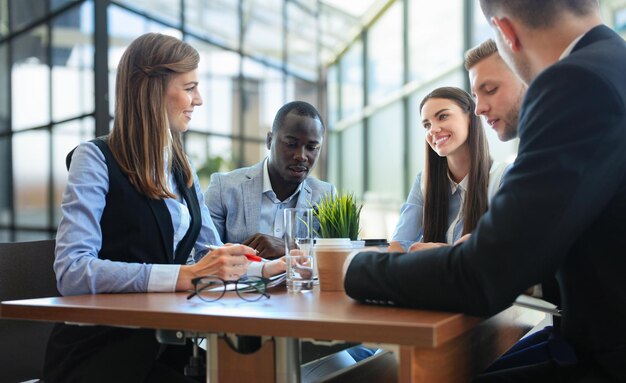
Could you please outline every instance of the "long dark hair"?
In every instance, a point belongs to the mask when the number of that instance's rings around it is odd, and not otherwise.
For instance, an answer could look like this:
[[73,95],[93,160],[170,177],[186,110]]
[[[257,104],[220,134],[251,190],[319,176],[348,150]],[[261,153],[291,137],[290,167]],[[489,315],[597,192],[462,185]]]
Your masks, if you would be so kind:
[[[462,216],[464,220],[463,234],[471,232],[476,226],[481,216],[488,210],[488,194],[489,172],[491,165],[487,140],[479,117],[474,114],[475,104],[471,96],[463,90],[455,87],[442,87],[434,90],[421,101],[420,111],[429,99],[447,99],[456,103],[469,117],[469,125],[467,142],[469,146],[470,162],[467,194],[462,209]],[[446,157],[440,157],[426,142],[426,182],[424,203],[423,242],[446,242],[446,234],[448,227],[448,214],[450,194],[450,187],[448,177],[448,166]]]

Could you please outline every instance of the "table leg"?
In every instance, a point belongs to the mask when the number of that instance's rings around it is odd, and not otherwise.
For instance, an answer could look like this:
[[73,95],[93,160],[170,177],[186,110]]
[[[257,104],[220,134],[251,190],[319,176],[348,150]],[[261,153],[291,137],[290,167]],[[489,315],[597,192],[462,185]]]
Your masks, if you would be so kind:
[[278,337],[274,338],[275,344],[275,357],[276,383],[285,383],[300,382],[300,340],[296,338]]

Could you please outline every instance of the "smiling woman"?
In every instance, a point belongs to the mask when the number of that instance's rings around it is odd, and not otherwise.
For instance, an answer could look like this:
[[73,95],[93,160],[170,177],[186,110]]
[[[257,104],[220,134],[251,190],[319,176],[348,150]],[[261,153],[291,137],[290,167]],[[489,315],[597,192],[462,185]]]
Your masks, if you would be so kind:
[[487,209],[488,199],[498,188],[505,166],[491,161],[485,134],[479,118],[473,112],[476,107],[471,96],[461,88],[443,87],[434,90],[423,99],[420,106],[423,126],[426,130],[426,170],[418,175],[406,203],[402,206],[400,219],[392,238],[406,249],[414,242],[426,242],[422,247],[451,244],[474,229],[478,221]]

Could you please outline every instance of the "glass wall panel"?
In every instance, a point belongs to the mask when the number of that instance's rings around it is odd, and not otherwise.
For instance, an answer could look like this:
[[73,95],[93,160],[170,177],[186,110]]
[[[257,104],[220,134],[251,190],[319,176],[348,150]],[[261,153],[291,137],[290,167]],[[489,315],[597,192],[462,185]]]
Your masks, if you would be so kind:
[[239,70],[240,55],[221,49],[195,39],[188,39],[188,42],[200,53],[200,60],[198,69],[199,91],[203,100],[203,104],[195,109],[193,118],[190,126],[192,130],[225,134],[238,134],[239,119],[238,114],[234,108],[235,92]]
[[93,25],[92,21],[93,7],[92,2],[86,2],[80,7],[76,7],[52,20],[52,92],[53,122],[93,112],[94,108],[94,88],[93,59],[94,55],[93,38]]
[[11,242],[11,236],[10,238],[11,232],[8,230],[1,230],[0,228],[0,242]]
[[389,201],[399,201],[404,199],[402,175],[403,171],[403,113],[402,103],[398,101],[375,113],[369,120],[367,149],[368,156],[367,160],[369,181],[367,190],[376,193],[378,199],[383,199]]
[[[8,0],[0,0],[0,39],[9,33],[8,4]],[[7,57],[5,56],[0,56],[1,57]]]
[[294,100],[298,100],[305,101],[316,107],[321,113],[323,107],[319,104],[318,95],[318,87],[316,83],[311,82],[298,78],[291,76],[287,76],[287,98],[289,101]]
[[15,31],[20,29],[35,21],[44,17],[46,13],[47,5],[47,0],[9,0],[9,9],[11,20],[11,29]]
[[364,104],[363,45],[361,40],[357,40],[342,57],[340,63],[340,71],[341,101],[340,118],[346,118],[363,109]]
[[181,0],[117,0],[121,3],[145,13],[158,19],[162,20],[175,26],[180,26],[180,12],[181,14],[180,6]]
[[54,11],[71,3],[77,3],[81,1],[79,0],[51,0],[50,4],[51,8],[51,11]]
[[53,126],[52,143],[53,199],[54,214],[53,221],[53,225],[57,226],[61,219],[60,208],[63,194],[67,181],[68,171],[66,167],[66,155],[79,144],[95,137],[95,123],[92,117],[82,118]]
[[338,66],[337,65],[333,65],[327,69],[326,85],[327,109],[328,114],[327,119],[328,119],[327,124],[330,129],[334,128],[338,120],[339,106],[340,108],[339,102],[340,98],[339,93]]
[[42,240],[53,239],[55,238],[55,234],[44,231],[24,231],[18,230],[15,234],[15,241],[18,242],[37,241]]
[[478,2],[474,2],[473,19],[473,31],[472,38],[473,36],[472,46],[476,46],[484,41],[489,38],[494,38],[493,32],[481,10],[480,3]]
[[409,9],[409,80],[414,81],[424,82],[441,74],[462,63],[463,55],[463,0],[434,1],[424,0],[411,0],[408,5]]
[[10,196],[10,187],[9,178],[11,174],[11,170],[10,141],[8,137],[0,137],[0,225],[8,225],[11,219],[10,212],[11,203]]
[[38,227],[48,227],[48,199],[49,187],[48,183],[50,163],[49,158],[49,135],[47,131],[36,130],[13,134],[13,164],[14,192],[13,201],[16,215],[15,222],[17,226]]
[[359,123],[348,127],[341,132],[342,136],[341,143],[340,157],[341,171],[342,176],[341,181],[341,189],[350,192],[354,192],[359,200],[363,198],[364,172],[363,160],[364,156],[363,152],[364,148],[363,129],[363,124]]
[[373,104],[389,96],[389,93],[398,90],[403,84],[403,61],[402,8],[402,2],[395,2],[370,29],[368,35],[368,49],[367,54],[368,66],[367,70],[368,86],[368,104]]
[[243,0],[243,43],[242,50],[246,53],[262,58],[277,65],[281,65],[283,60],[283,29],[282,14],[283,0]]
[[37,126],[48,124],[50,120],[49,107],[50,103],[49,90],[49,69],[46,51],[48,39],[48,35],[45,26],[41,26],[15,38],[12,45],[13,52],[11,73],[12,79],[12,115],[14,131]]
[[189,133],[185,134],[185,150],[197,172],[203,191],[208,187],[211,174],[215,172],[222,172],[232,170],[234,167],[232,160],[232,139],[215,136],[209,136],[202,134]]
[[[266,157],[270,153],[266,146],[265,142],[258,142],[244,141],[243,144],[243,166],[250,166],[255,164],[259,162]],[[232,146],[236,146],[242,143],[235,141]]]
[[324,144],[327,155],[327,176],[328,182],[332,183],[337,187],[341,187],[340,172],[339,168],[340,166],[340,146],[341,132],[327,130],[326,136],[326,140]]
[[8,65],[8,44],[0,44],[0,134],[11,130],[9,118],[10,118],[9,103],[9,79],[10,73]]
[[219,44],[232,49],[239,49],[239,33],[238,0],[185,0],[185,29],[200,36],[206,37]]
[[288,30],[287,39],[287,65],[290,71],[311,81],[315,81],[318,76],[317,34],[317,25],[315,15],[293,3],[287,2],[287,26]]
[[154,22],[117,6],[111,5],[108,9],[109,42],[108,51],[109,83],[109,104],[110,114],[114,116],[115,94],[115,79],[117,71],[117,67],[123,53],[133,40],[145,33],[152,32],[158,32],[174,36],[178,38],[182,38],[182,32],[166,27],[165,25]]
[[[271,129],[275,115],[278,111],[288,100],[291,101],[291,97],[287,98],[284,93],[284,75],[282,71],[262,64],[254,60],[248,58],[244,58],[243,67],[243,75],[248,85],[248,92],[256,92],[258,95],[258,100],[254,97],[246,98],[249,100],[254,100],[259,103],[258,118],[257,122],[246,122],[245,135],[259,138],[263,138]],[[257,131],[251,129],[256,126]]]

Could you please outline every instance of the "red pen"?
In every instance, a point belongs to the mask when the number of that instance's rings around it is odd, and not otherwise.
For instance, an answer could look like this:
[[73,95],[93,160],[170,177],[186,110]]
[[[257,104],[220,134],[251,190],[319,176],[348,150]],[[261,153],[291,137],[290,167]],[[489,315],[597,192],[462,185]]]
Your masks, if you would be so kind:
[[[244,254],[244,255],[249,261],[254,262],[262,262],[263,260],[263,258],[253,254]],[[220,248],[219,246],[209,245],[205,246],[211,251]]]

